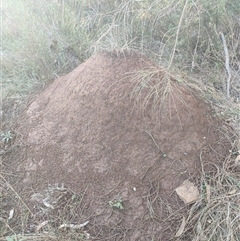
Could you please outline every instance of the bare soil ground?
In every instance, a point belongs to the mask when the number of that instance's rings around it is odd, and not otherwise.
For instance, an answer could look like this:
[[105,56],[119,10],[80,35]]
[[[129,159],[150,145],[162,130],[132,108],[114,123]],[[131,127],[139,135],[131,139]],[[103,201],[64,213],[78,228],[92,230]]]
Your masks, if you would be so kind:
[[[71,222],[77,224],[90,221],[83,229],[90,235],[90,240],[176,240],[175,235],[180,225],[182,217],[188,210],[189,206],[184,204],[175,193],[175,188],[187,179],[198,185],[204,163],[211,163],[220,164],[228,154],[230,146],[230,141],[224,134],[225,127],[213,114],[211,108],[196,97],[190,89],[171,78],[166,81],[162,77],[166,74],[163,69],[159,69],[143,56],[137,53],[109,53],[105,52],[94,56],[68,74],[55,80],[51,85],[38,94],[18,120],[18,137],[16,141],[22,146],[15,154],[18,165],[18,172],[23,174],[21,180],[17,184],[17,190],[25,194],[24,200],[32,211],[35,222],[42,223],[46,217],[40,212],[40,204],[47,203],[54,206],[53,202],[44,200],[36,197],[36,192],[40,196],[50,186],[58,184],[61,191],[61,184],[68,188],[81,197],[81,201],[72,218]],[[155,70],[149,82],[144,83],[135,77]],[[157,91],[157,86],[164,91]],[[56,220],[56,226],[61,224]]]

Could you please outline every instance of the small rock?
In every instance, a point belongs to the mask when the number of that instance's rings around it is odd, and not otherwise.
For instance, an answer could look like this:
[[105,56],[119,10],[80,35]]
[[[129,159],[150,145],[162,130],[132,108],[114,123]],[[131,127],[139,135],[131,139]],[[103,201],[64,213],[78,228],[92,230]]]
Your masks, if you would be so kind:
[[180,186],[175,189],[176,192],[182,201],[186,204],[188,204],[196,201],[199,197],[199,192],[196,186],[191,182],[187,180],[185,180]]

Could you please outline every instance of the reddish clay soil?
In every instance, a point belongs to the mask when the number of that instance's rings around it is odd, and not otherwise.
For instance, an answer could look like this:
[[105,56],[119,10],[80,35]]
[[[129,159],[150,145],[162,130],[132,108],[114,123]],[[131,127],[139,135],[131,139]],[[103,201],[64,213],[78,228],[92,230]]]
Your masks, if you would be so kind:
[[[164,70],[160,70],[149,84],[145,86],[134,78],[139,71],[146,71],[157,68],[150,61],[140,54],[134,53],[119,54],[112,52],[95,55],[68,74],[57,79],[38,95],[19,119],[18,124],[18,130],[26,147],[17,171],[24,172],[24,176],[18,188],[37,191],[43,190],[50,184],[62,183],[67,187],[79,194],[83,194],[86,199],[84,208],[75,222],[82,223],[89,219],[89,223],[85,228],[94,240],[173,240],[180,224],[181,216],[187,208],[174,191],[184,180],[189,179],[197,185],[201,172],[203,163],[210,162],[221,163],[229,150],[229,143],[222,133],[222,126],[220,122],[212,117],[211,109],[192,94],[190,90],[173,80],[170,81],[172,89],[163,102],[154,102],[154,95],[150,97],[151,91],[150,85],[156,84]],[[121,197],[124,210],[110,208],[109,201]],[[148,102],[143,109],[143,102],[149,96]],[[136,94],[139,86],[142,90],[141,94]]]

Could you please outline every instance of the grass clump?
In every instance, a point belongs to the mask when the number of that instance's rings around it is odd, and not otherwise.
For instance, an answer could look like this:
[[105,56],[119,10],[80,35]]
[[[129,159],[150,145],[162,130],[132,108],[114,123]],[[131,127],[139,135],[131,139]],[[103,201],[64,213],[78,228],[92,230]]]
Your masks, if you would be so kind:
[[[152,113],[154,117],[155,113],[159,114],[166,99],[173,94],[173,90],[175,91],[178,89],[175,85],[175,77],[171,74],[165,69],[153,68],[148,69],[144,69],[135,73],[130,73],[132,84],[131,98],[135,105],[140,105],[141,109],[142,109],[143,113],[150,108],[151,108]],[[151,103],[151,106],[148,104]]]

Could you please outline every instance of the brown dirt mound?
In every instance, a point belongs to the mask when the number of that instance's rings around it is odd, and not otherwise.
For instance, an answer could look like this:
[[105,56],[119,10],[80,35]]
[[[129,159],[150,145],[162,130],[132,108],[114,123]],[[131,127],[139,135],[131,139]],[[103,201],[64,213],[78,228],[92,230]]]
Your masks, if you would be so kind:
[[[144,57],[136,53],[115,54],[115,52],[99,54],[91,58],[67,75],[57,79],[36,97],[19,120],[19,130],[27,147],[24,159],[19,167],[19,171],[24,171],[25,175],[19,186],[36,190],[43,190],[49,184],[61,183],[78,193],[84,193],[89,201],[81,215],[77,221],[81,223],[89,219],[88,230],[93,240],[165,240],[171,240],[176,233],[178,224],[173,219],[175,211],[185,207],[173,190],[186,179],[192,179],[195,183],[201,171],[202,161],[221,162],[229,148],[223,140],[223,135],[219,132],[220,125],[211,115],[211,110],[194,96],[189,90],[173,80],[167,80],[170,85],[168,93],[162,101],[156,101],[156,97],[160,99],[159,92],[153,92],[158,80],[164,75],[164,70],[158,70],[147,84],[137,80],[136,76],[140,75],[157,68]],[[109,202],[121,197],[124,210],[111,209]],[[161,89],[166,84],[162,78]],[[177,221],[181,220],[181,212],[179,212]],[[168,220],[168,226],[164,225]]]

